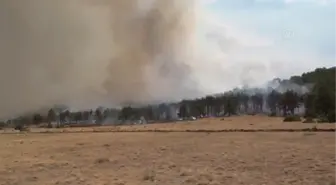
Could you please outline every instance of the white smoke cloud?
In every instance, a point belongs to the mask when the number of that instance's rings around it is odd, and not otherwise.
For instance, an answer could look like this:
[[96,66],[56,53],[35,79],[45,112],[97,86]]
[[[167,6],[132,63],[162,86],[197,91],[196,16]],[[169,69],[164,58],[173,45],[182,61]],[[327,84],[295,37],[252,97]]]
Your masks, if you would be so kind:
[[[1,0],[0,6],[0,84],[2,88],[0,92],[0,118],[21,114],[57,104],[65,104],[78,109],[95,107],[99,105],[108,106],[116,106],[127,103],[145,103],[166,100],[178,100],[182,98],[199,96],[208,93],[217,93],[246,83],[252,84],[273,75],[274,63],[267,62],[269,58],[255,57],[254,53],[250,50],[251,46],[260,48],[271,43],[267,40],[259,40],[255,42],[251,38],[238,36],[227,32],[228,28],[211,16],[204,8],[204,0],[147,0],[28,0]],[[245,56],[240,55],[243,50]]]

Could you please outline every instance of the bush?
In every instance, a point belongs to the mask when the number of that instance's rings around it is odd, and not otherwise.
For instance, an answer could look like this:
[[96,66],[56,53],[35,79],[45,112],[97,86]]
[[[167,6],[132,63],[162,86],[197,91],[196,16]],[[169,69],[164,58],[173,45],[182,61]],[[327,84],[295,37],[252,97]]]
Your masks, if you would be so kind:
[[5,129],[6,124],[4,122],[0,122],[0,129],[1,131],[4,127]]
[[15,130],[19,130],[20,132],[23,131],[28,131],[28,128],[24,127],[24,125],[22,124],[17,124],[14,128]]
[[53,128],[53,125],[50,123],[48,123],[47,128]]
[[301,120],[300,116],[289,116],[285,117],[283,121],[286,122],[296,122],[301,121]]
[[276,113],[272,112],[274,113],[270,113],[269,116],[270,117],[276,117]]
[[314,123],[316,122],[312,119],[314,118],[308,117],[302,122],[305,123]]
[[329,121],[327,117],[321,117],[317,119],[317,122],[320,123],[329,123]]
[[58,124],[57,123],[56,128],[64,128],[66,126],[63,124]]
[[330,111],[328,115],[328,122],[331,123],[335,123],[336,121],[336,112],[334,111]]
[[15,130],[19,130],[19,131],[23,130],[23,125],[21,124],[17,124],[14,128]]
[[95,127],[100,126],[100,125],[93,123],[91,124],[80,124],[68,125],[68,127],[75,127],[73,128],[80,127],[78,128],[83,127]]

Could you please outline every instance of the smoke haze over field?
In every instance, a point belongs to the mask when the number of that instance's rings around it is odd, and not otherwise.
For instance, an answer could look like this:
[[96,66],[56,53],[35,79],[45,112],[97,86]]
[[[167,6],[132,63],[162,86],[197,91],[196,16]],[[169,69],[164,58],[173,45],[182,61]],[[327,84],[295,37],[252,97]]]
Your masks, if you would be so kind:
[[[247,63],[224,64],[220,62],[226,59],[224,51],[237,47],[237,43],[218,30],[214,23],[206,20],[207,15],[200,0],[97,0],[0,0],[0,84],[2,88],[0,94],[0,117],[6,117],[20,114],[57,104],[65,104],[78,108],[87,108],[100,105],[115,106],[129,102],[140,103],[153,102],[163,100],[176,100],[186,97],[193,97],[221,89],[226,90],[235,86],[258,81],[266,76],[259,76],[261,71],[267,71],[268,76],[272,76],[272,71],[267,70],[264,64],[254,61]],[[216,43],[220,47],[211,47]],[[270,67],[277,69],[278,65]],[[218,87],[221,82],[224,86]]]
[[91,107],[104,104],[111,105],[116,105],[127,102],[143,102],[175,98],[187,91],[189,87],[185,84],[183,79],[188,80],[189,70],[189,64],[185,63],[189,54],[187,50],[194,30],[196,4],[177,1],[147,1],[147,2],[131,0],[62,0],[58,1],[50,0],[38,0],[22,1],[2,0],[0,4],[0,62],[1,94],[0,117],[19,114],[57,103],[62,103],[77,107]]

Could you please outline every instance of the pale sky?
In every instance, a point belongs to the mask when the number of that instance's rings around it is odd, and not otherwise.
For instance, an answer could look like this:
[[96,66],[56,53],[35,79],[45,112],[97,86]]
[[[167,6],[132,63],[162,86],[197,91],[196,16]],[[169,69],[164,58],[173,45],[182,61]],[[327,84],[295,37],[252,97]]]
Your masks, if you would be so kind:
[[[215,22],[218,26],[217,34],[225,35],[226,39],[222,44],[226,53],[226,65],[228,64],[235,68],[247,68],[251,65],[258,69],[252,76],[269,73],[264,78],[272,76],[287,77],[294,74],[299,74],[306,71],[312,70],[317,67],[329,67],[335,65],[335,0],[204,0],[206,8],[211,14],[211,20]],[[254,66],[255,63],[257,67],[261,65],[263,70]],[[237,65],[238,61],[242,62]],[[246,73],[244,70],[241,72]]]

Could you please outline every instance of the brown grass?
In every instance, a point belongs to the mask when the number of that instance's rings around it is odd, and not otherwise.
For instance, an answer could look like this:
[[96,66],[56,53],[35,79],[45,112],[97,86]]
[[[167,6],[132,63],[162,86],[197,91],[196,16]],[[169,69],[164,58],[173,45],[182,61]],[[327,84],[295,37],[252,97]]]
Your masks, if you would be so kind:
[[[283,122],[283,118],[279,117],[278,118],[263,116],[240,116],[238,117],[230,117],[222,119],[220,118],[211,118],[203,119],[195,121],[190,121],[167,123],[150,124],[144,125],[120,126],[108,126],[92,127],[70,128],[53,129],[37,128],[31,128],[29,132],[43,132],[41,133],[50,132],[98,132],[121,131],[200,131],[204,130],[209,131],[219,131],[242,130],[240,129],[249,130],[296,130],[311,129],[315,127],[318,129],[335,129],[335,124],[331,124],[327,123],[323,124],[308,123],[296,122]],[[10,133],[14,132],[10,129],[4,131],[0,131],[0,133]]]
[[[265,184],[269,185],[290,184],[324,185],[333,183],[335,178],[335,133],[310,132],[298,133],[153,133],[94,133],[72,134],[0,134],[0,185],[7,185],[129,185],[208,185]],[[293,123],[279,123],[274,120],[268,123],[260,118],[260,122],[255,122],[251,125],[251,120],[245,122],[238,118],[231,118],[238,120],[230,121],[228,117],[224,122],[206,120],[178,125],[150,125],[154,127],[166,129],[170,127],[177,129],[197,129],[198,127],[216,129],[224,127],[238,127],[256,125],[264,128],[273,123],[275,127],[284,124],[293,125]],[[300,127],[298,122],[294,127]],[[125,126],[120,129],[130,129]]]

